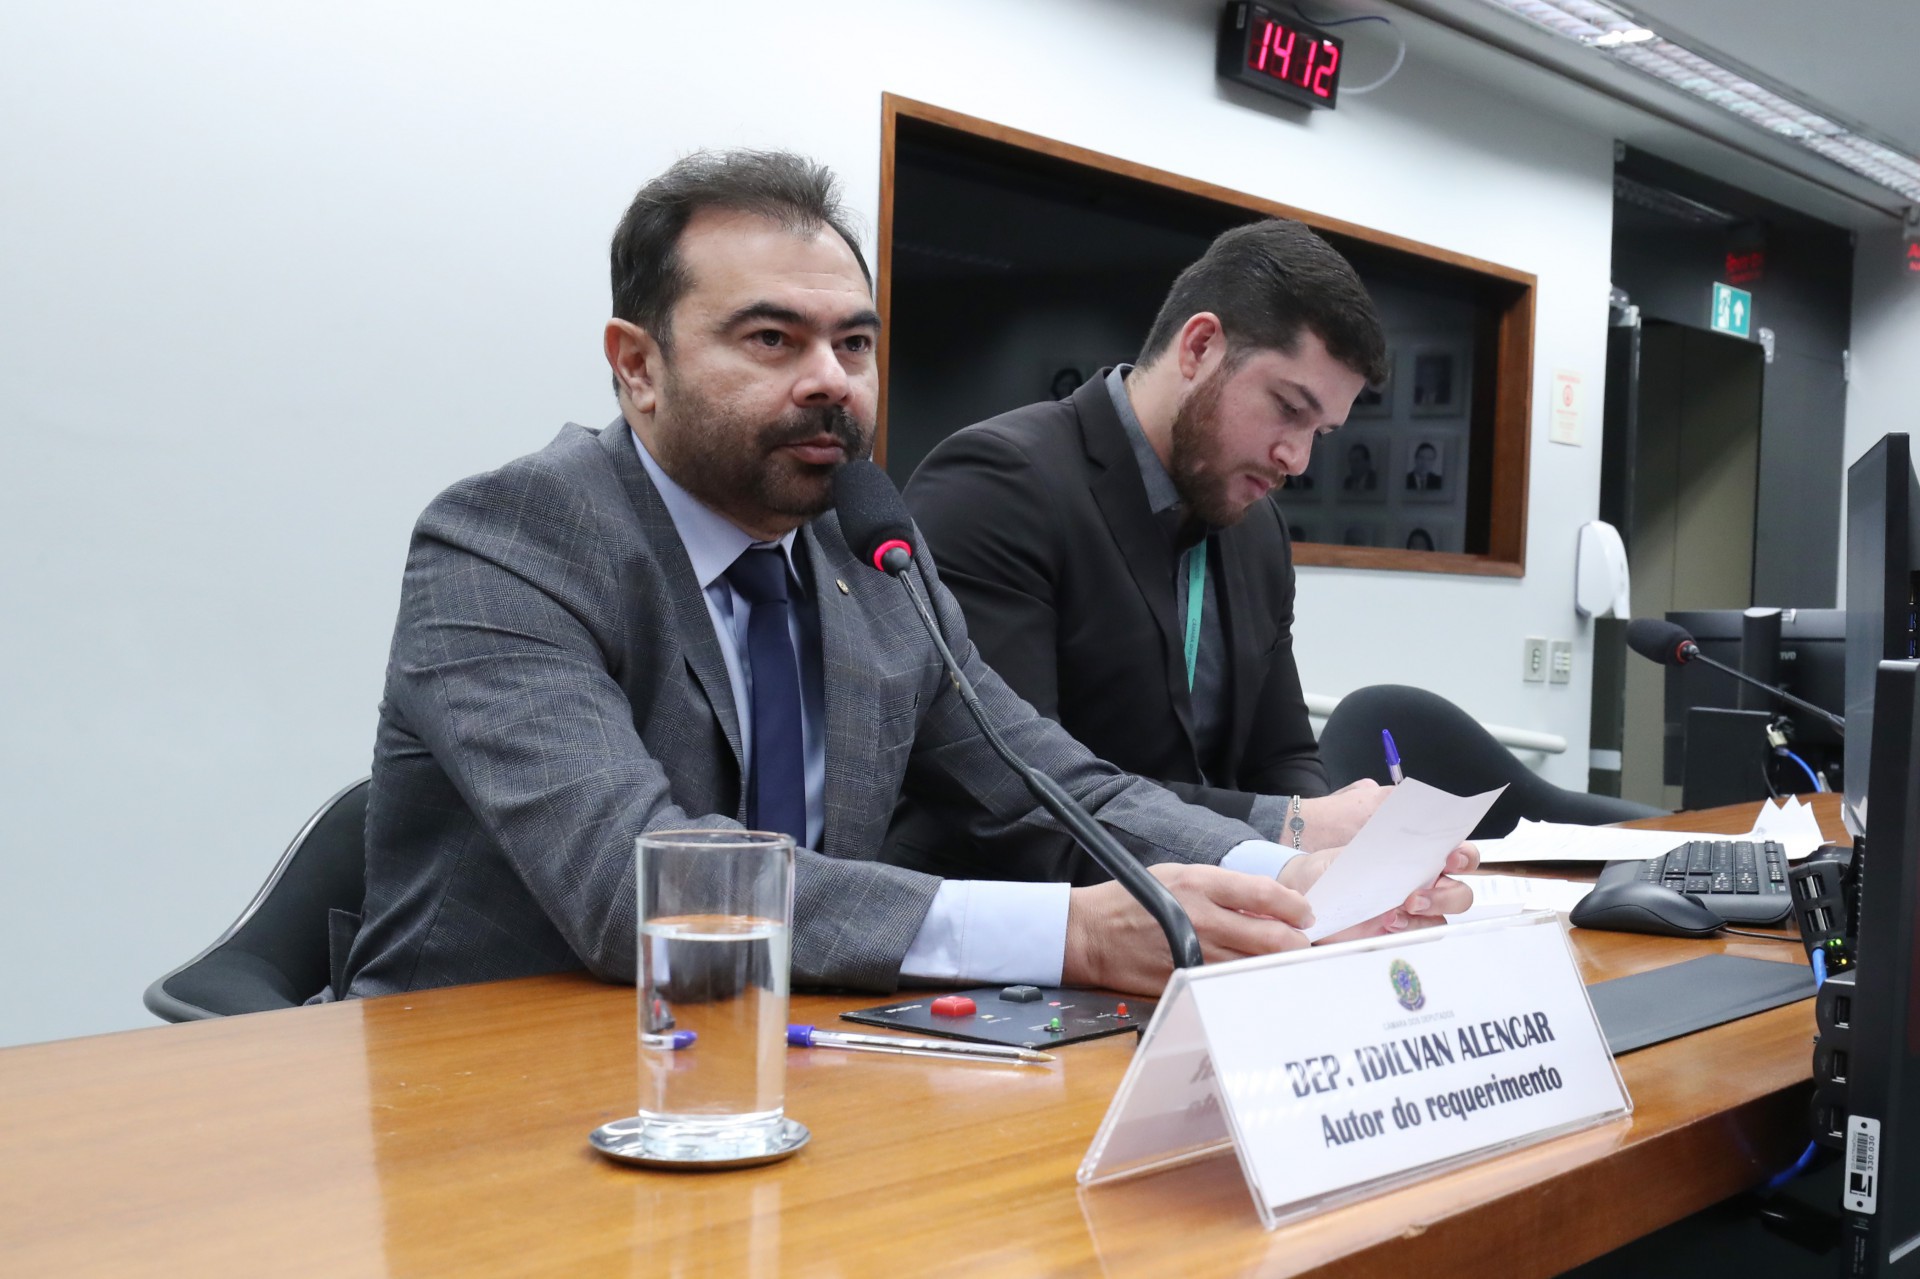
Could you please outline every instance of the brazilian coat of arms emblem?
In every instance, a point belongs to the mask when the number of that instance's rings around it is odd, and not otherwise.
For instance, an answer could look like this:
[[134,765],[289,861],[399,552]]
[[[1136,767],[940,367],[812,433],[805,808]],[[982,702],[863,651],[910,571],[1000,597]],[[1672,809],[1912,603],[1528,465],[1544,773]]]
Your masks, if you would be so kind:
[[1419,978],[1412,966],[1402,959],[1394,959],[1389,966],[1389,978],[1400,1005],[1408,1011],[1418,1011],[1426,1002]]

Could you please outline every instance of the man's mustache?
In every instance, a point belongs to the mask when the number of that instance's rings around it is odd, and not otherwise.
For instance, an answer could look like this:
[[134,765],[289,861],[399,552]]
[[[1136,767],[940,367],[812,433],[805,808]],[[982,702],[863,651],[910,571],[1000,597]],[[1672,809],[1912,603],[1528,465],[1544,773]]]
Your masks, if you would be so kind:
[[838,442],[845,451],[849,460],[865,458],[871,442],[861,425],[844,406],[835,405],[798,411],[774,424],[762,434],[762,451],[769,453],[778,448],[826,435]]

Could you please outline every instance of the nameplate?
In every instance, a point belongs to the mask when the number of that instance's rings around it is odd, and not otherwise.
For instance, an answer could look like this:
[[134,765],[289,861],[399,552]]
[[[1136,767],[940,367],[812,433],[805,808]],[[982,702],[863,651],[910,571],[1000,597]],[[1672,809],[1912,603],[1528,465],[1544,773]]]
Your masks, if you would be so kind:
[[1077,1176],[1082,1185],[1153,1171],[1232,1147],[1267,1228],[1512,1149],[1626,1116],[1632,1106],[1579,976],[1564,924],[1553,912],[1536,912],[1175,972]]

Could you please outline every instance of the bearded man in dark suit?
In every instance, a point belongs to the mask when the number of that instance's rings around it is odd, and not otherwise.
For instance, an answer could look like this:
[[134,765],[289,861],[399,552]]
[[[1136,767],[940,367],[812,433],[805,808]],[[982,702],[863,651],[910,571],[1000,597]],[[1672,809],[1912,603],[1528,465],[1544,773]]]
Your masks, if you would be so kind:
[[[1293,655],[1294,574],[1281,485],[1307,468],[1314,438],[1341,425],[1362,388],[1387,376],[1384,334],[1363,284],[1339,252],[1299,222],[1273,219],[1229,230],[1175,280],[1146,338],[1138,365],[1106,369],[1064,400],[1027,406],[957,432],[937,446],[919,467],[904,493],[989,665],[1020,695],[1102,757],[1296,849],[1343,846],[1385,796],[1370,781],[1329,796]],[[937,866],[946,812],[909,803],[895,821],[895,855],[903,864]],[[1063,841],[1030,839],[1030,873],[1094,883],[1101,873]]]
[[[603,331],[621,416],[599,431],[570,424],[543,450],[453,486],[430,505],[413,533],[381,711],[368,807],[366,912],[345,960],[347,992],[359,996],[582,967],[609,981],[635,978],[634,839],[647,830],[752,826],[788,832],[797,844],[792,958],[794,983],[889,990],[903,980],[1065,983],[1157,992],[1171,966],[1159,929],[1118,887],[1003,882],[1015,833],[1051,825],[980,737],[900,588],[853,555],[830,508],[833,471],[870,451],[878,386],[871,282],[825,170],[796,156],[746,152],[688,157],[641,190],[614,236],[614,315]],[[922,576],[946,635],[1007,739],[1132,847],[1189,911],[1209,960],[1304,946],[1305,889],[1328,858],[1290,855],[1243,822],[1196,808],[1103,762],[1023,703],[987,668],[934,569]],[[974,855],[948,879],[882,862],[883,834],[902,791],[940,796]],[[1466,889],[1445,880],[1416,911],[1398,907],[1370,927],[1408,927],[1465,904]]]

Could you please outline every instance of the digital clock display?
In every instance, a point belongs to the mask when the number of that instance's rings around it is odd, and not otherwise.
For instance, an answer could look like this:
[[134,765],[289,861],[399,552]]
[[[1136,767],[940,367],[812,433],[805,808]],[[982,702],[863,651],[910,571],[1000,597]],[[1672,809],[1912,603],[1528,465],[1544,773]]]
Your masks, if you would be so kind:
[[1284,16],[1261,5],[1238,0],[1227,5],[1222,17],[1217,65],[1219,75],[1311,107],[1333,108],[1336,104],[1344,42],[1292,16]]

